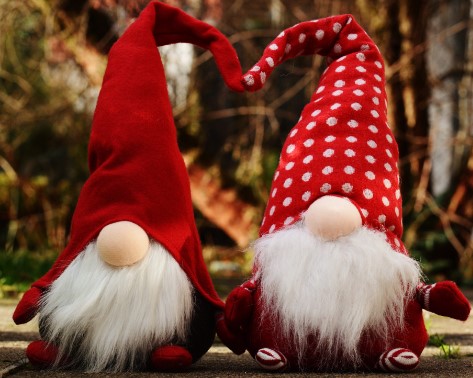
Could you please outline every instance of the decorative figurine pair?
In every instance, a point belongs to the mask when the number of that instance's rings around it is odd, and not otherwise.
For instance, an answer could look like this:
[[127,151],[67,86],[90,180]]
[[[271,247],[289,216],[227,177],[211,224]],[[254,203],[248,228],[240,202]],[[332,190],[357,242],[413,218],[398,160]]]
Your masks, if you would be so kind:
[[[213,27],[161,2],[152,2],[112,48],[92,126],[89,149],[90,176],[83,188],[73,217],[70,241],[49,272],[27,290],[12,316],[16,324],[26,323],[38,313],[41,340],[30,343],[26,352],[31,364],[43,368],[72,368],[90,371],[113,371],[134,370],[177,371],[191,365],[208,351],[217,332],[222,341],[238,355],[247,349],[261,367],[270,370],[363,370],[408,371],[416,367],[427,340],[421,309],[466,321],[471,305],[452,281],[425,286],[418,263],[410,258],[402,242],[402,210],[397,163],[399,150],[388,124],[383,60],[375,44],[349,14],[301,23],[282,32],[265,50],[260,61],[243,76],[236,52],[224,36]],[[179,149],[158,46],[180,42],[191,43],[211,51],[227,86],[238,92],[259,90],[279,63],[297,56],[319,54],[327,57],[328,66],[315,92],[284,144],[255,249],[254,271],[251,279],[231,292],[225,306],[216,293],[204,264],[194,219],[188,177]]]

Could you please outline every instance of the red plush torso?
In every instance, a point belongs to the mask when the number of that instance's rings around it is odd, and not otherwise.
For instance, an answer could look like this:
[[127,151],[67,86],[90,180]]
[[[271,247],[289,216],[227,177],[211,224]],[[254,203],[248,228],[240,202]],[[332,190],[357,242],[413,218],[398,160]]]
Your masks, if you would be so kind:
[[[274,312],[269,314],[263,314],[263,306],[261,300],[261,289],[258,285],[254,295],[254,305],[253,312],[246,335],[247,349],[253,357],[261,348],[269,348],[279,351],[287,358],[290,370],[317,370],[324,369],[328,366],[321,366],[321,361],[326,361],[327,365],[336,370],[350,369],[348,362],[343,360],[341,356],[330,356],[323,349],[315,352],[317,344],[316,335],[307,335],[309,342],[308,352],[299,366],[297,352],[288,340],[283,338]],[[369,369],[374,369],[381,355],[385,352],[395,348],[402,348],[409,349],[419,357],[427,343],[428,337],[422,315],[422,308],[416,300],[411,300],[406,307],[404,329],[393,329],[387,344],[378,338],[367,334],[362,337],[358,350],[362,360],[362,367]]]

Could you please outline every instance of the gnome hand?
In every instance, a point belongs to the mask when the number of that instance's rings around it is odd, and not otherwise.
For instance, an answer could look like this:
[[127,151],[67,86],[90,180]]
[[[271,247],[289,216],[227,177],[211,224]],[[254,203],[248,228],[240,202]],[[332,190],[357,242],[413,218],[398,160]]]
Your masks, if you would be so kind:
[[422,284],[417,287],[417,300],[425,310],[429,311],[442,316],[447,316],[459,320],[466,321],[470,313],[471,307],[469,302],[459,289],[455,283],[451,281],[443,281],[430,285]]
[[245,336],[239,333],[236,334],[229,330],[226,324],[223,313],[217,313],[217,319],[216,328],[217,334],[221,341],[234,353],[238,355],[243,354],[246,349]]
[[253,293],[256,287],[255,282],[251,280],[244,283],[240,286],[234,289],[227,298],[224,311],[224,316],[227,327],[233,332],[237,333],[240,332],[246,328],[251,318],[254,304]]
[[13,319],[16,324],[23,324],[28,322],[35,317],[38,310],[40,298],[43,292],[37,287],[32,287],[26,292],[24,294],[17,306],[15,310],[13,315]]

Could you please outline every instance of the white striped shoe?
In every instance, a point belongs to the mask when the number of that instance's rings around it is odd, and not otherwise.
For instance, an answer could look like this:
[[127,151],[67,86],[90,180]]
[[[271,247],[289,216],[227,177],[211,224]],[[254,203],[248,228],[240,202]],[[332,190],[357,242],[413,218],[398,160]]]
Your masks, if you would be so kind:
[[413,352],[408,349],[400,348],[396,348],[382,354],[379,360],[378,364],[381,369],[386,372],[405,372],[413,370],[417,367],[419,363],[419,359]]
[[267,370],[275,371],[279,371],[284,369],[287,365],[287,359],[282,353],[269,348],[263,348],[259,349],[255,356],[256,362],[263,368]]

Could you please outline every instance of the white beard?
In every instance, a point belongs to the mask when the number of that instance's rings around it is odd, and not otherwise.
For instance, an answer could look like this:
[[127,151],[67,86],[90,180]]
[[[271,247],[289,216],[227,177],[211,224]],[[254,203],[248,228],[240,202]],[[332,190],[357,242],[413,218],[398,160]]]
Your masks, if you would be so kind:
[[385,238],[383,233],[361,228],[349,235],[333,241],[323,241],[312,234],[300,223],[291,227],[263,237],[255,242],[256,264],[261,285],[263,312],[278,320],[280,336],[289,341],[297,350],[300,363],[307,354],[308,335],[316,335],[318,343],[315,351],[328,358],[320,363],[322,367],[331,368],[334,362],[330,360],[341,356],[351,367],[358,367],[360,363],[358,344],[363,333],[370,332],[386,340],[389,331],[396,327],[402,327],[406,300],[412,297],[421,277],[420,267],[416,261],[393,250]]
[[186,275],[172,256],[159,244],[152,242],[146,256],[139,262],[129,267],[115,268],[104,263],[98,255],[95,243],[91,243],[68,267],[54,283],[42,300],[40,310],[40,319],[45,327],[45,339],[59,347],[60,355],[72,357],[72,363],[92,372],[107,370],[112,371],[132,370],[136,368],[142,368],[155,348],[171,342],[181,342],[185,340],[188,333],[193,311],[193,288]]

